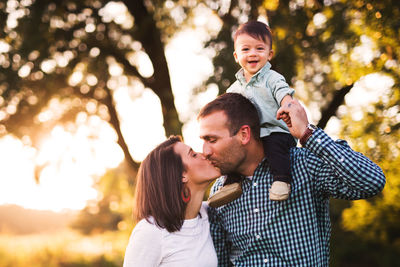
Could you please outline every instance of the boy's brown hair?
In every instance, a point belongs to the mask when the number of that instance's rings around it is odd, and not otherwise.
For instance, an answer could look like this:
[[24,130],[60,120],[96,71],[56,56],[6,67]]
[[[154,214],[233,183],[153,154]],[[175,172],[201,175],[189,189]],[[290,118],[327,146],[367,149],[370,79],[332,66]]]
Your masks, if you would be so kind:
[[258,40],[262,40],[266,43],[269,42],[270,49],[272,49],[272,34],[270,28],[265,23],[258,21],[249,21],[239,26],[233,37],[235,43],[238,36],[242,34],[247,34]]

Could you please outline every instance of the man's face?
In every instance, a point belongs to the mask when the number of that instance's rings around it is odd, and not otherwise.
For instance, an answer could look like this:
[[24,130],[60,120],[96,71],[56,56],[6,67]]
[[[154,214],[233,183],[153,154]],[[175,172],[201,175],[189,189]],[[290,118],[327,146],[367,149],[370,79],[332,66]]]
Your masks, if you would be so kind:
[[230,134],[227,123],[227,117],[224,111],[216,111],[204,117],[199,120],[200,128],[200,138],[204,140],[203,149],[203,154],[215,167],[219,168],[222,174],[226,174],[237,171],[242,163],[244,162],[246,153],[237,134],[231,137]]

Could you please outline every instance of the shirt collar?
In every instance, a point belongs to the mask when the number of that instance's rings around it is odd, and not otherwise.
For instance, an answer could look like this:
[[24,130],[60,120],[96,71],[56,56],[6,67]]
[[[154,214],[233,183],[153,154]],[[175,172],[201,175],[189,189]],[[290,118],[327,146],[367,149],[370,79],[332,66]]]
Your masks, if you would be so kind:
[[[251,83],[259,79],[260,76],[262,76],[271,69],[271,64],[268,62],[250,79],[249,83]],[[244,71],[242,67],[235,75],[235,76],[239,82],[243,85],[247,84],[247,83],[244,76]]]
[[242,176],[245,178],[251,181],[255,175],[257,171],[261,168],[268,167],[269,165],[268,161],[266,157],[265,156],[262,160],[257,166],[252,176]]

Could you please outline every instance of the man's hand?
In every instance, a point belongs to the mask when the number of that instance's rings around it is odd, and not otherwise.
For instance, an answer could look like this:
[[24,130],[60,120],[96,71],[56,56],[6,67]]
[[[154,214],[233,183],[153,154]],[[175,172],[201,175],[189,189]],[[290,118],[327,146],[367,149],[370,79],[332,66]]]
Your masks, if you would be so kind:
[[295,138],[300,139],[306,129],[309,122],[304,108],[298,101],[297,99],[292,99],[289,103],[282,106],[278,109],[277,114],[277,120],[281,119],[286,122],[291,133]]

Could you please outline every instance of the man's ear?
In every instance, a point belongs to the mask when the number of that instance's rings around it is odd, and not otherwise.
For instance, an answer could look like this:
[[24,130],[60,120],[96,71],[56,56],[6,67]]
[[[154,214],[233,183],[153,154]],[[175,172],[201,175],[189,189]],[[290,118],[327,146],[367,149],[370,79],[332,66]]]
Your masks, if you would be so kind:
[[250,142],[251,136],[251,130],[250,126],[246,125],[244,125],[239,129],[238,133],[240,140],[243,145],[245,145]]

